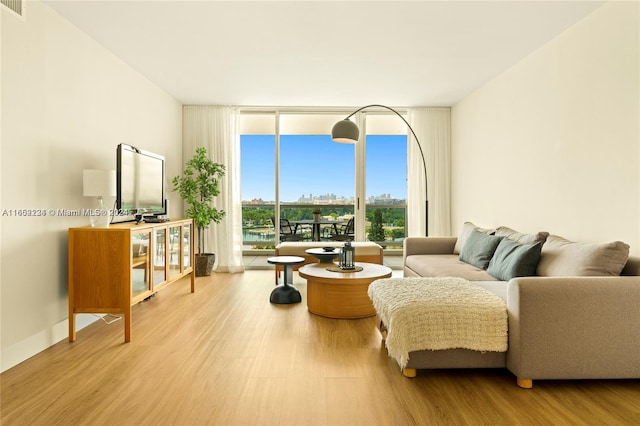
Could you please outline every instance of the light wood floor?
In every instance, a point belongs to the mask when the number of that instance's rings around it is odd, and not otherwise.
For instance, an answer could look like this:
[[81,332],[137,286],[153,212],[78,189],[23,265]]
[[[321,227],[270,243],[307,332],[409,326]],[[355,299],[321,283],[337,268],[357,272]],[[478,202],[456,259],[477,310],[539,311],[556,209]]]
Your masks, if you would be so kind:
[[332,320],[315,316],[306,311],[306,283],[296,275],[295,283],[303,295],[303,303],[284,306],[270,305],[268,296],[273,288],[273,271],[249,271],[242,274],[219,274],[197,279],[196,294],[190,294],[185,279],[160,292],[155,298],[134,307],[132,341],[123,344],[122,321],[109,325],[100,321],[79,332],[76,343],[63,341],[1,375],[1,425],[444,425],[590,424],[603,425],[640,424],[640,380],[536,381],[532,390],[518,389],[513,376],[505,370],[422,371],[415,380],[403,377],[394,361],[387,356],[372,318],[360,320]]

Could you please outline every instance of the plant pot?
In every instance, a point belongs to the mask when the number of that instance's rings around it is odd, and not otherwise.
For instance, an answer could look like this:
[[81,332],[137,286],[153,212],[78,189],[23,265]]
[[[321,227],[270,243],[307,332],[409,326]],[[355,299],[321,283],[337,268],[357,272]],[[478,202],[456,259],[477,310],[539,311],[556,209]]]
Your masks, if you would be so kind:
[[320,214],[313,214],[313,220],[317,222],[318,221],[320,220]]
[[201,254],[195,254],[195,277],[204,276],[210,276],[213,266],[215,262],[215,254],[211,253],[205,253]]

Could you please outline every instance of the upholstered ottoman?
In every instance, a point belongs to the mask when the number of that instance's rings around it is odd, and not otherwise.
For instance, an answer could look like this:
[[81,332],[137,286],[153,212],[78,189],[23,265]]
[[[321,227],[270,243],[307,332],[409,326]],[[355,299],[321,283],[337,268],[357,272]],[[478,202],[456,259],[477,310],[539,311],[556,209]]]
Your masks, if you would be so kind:
[[411,277],[380,279],[372,282],[367,292],[380,319],[380,327],[389,355],[397,361],[405,377],[415,377],[417,368],[489,368],[504,367],[508,342],[508,318],[506,305],[503,299],[487,290],[462,278],[452,277]]

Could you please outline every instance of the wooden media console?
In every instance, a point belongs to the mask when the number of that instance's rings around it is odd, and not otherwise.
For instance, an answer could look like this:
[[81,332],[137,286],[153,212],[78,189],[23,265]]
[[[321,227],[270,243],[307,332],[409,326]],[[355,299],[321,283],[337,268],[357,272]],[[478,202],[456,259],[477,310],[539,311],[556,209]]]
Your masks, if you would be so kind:
[[68,229],[68,288],[69,310],[69,339],[72,343],[76,338],[75,315],[81,313],[112,314],[124,316],[124,340],[128,343],[131,339],[131,307],[136,304],[154,295],[159,289],[187,275],[191,275],[191,292],[195,292],[195,279],[193,267],[194,252],[193,235],[193,222],[190,218],[157,223],[124,223],[112,225],[108,228],[95,228],[91,227],[73,228]]

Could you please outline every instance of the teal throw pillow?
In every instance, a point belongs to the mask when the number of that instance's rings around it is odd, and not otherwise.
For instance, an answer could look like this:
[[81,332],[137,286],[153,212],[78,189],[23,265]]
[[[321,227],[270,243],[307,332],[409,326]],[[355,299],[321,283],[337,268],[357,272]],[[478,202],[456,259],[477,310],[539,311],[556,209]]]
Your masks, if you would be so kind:
[[504,238],[499,244],[492,259],[489,264],[487,271],[489,274],[502,281],[508,281],[512,278],[516,277],[531,276],[535,275],[540,256],[543,242],[539,242],[531,244],[520,244],[508,238]]
[[493,256],[495,251],[503,237],[485,234],[474,229],[470,234],[465,244],[462,248],[459,257],[460,260],[482,269],[487,269],[490,261]]

